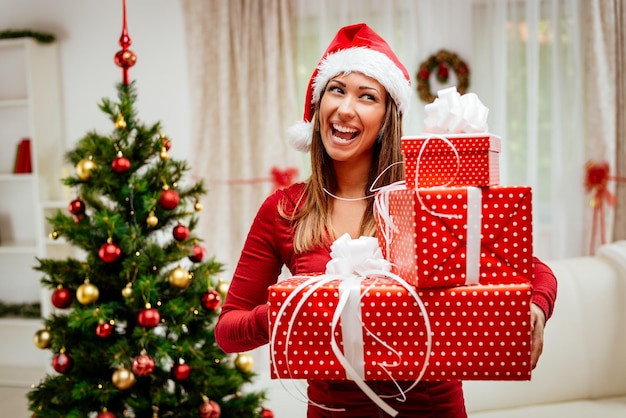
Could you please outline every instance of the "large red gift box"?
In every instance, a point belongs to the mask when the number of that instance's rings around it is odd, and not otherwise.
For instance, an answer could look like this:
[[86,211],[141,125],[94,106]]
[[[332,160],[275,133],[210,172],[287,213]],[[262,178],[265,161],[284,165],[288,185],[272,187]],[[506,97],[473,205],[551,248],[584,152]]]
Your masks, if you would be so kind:
[[416,287],[440,287],[479,283],[483,284],[504,283],[529,283],[532,279],[532,203],[531,188],[524,186],[494,186],[490,187],[423,188],[412,190],[404,187],[379,191],[376,198],[377,235],[384,257],[392,263],[392,271]]
[[499,184],[499,155],[501,148],[501,141],[500,137],[487,133],[480,133],[470,134],[458,134],[406,136],[402,138],[401,145],[404,158],[406,183],[409,188],[441,186],[490,186]]
[[[530,359],[530,308],[531,286],[527,284],[493,285],[477,285],[435,289],[424,289],[412,294],[395,280],[384,277],[371,277],[361,281],[360,288],[360,312],[348,311],[353,318],[358,314],[360,328],[351,323],[345,325],[359,334],[356,343],[360,350],[344,346],[344,337],[341,327],[337,326],[333,335],[332,320],[338,305],[340,280],[331,280],[314,290],[315,282],[307,284],[311,279],[296,277],[279,282],[269,288],[271,378],[326,380],[346,380],[346,372],[332,348],[332,335],[343,353],[361,364],[363,380],[391,380],[406,381],[427,380],[529,380],[531,372]],[[424,319],[423,311],[428,316],[428,323]],[[345,338],[355,341],[354,335]],[[422,310],[418,302],[419,298],[422,302]]]

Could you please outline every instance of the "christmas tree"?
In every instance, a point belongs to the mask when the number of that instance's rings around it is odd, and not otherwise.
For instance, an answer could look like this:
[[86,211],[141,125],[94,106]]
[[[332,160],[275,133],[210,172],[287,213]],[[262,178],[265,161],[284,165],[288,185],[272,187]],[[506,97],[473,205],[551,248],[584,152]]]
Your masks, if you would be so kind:
[[62,180],[76,192],[76,198],[69,202],[68,211],[59,211],[49,219],[52,239],[62,238],[80,250],[80,257],[63,259],[39,259],[35,268],[43,273],[41,283],[50,289],[54,312],[44,319],[44,328],[35,333],[34,342],[39,348],[51,350],[53,372],[45,376],[28,394],[32,417],[98,418],[127,417],[163,418],[168,417],[270,417],[272,412],[262,408],[263,392],[242,393],[242,387],[253,378],[252,359],[248,354],[226,355],[215,343],[213,329],[228,283],[218,279],[223,265],[206,255],[200,239],[193,234],[202,207],[198,200],[206,191],[202,181],[187,180],[188,164],[169,157],[171,141],[162,131],[160,123],[148,125],[139,120],[134,106],[137,98],[134,82],[128,82],[128,69],[136,61],[125,28],[120,43],[124,48],[116,56],[116,61],[123,69],[124,81],[118,85],[118,101],[103,99],[99,107],[113,123],[109,136],[90,132],[65,156],[76,168],[76,174]]

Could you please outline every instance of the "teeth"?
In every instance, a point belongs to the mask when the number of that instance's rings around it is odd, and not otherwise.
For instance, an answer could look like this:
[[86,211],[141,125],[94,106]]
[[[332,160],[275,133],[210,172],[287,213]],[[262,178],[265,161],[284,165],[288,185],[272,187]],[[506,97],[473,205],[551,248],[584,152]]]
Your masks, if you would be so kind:
[[335,124],[333,124],[333,128],[337,131],[344,133],[353,133],[358,132],[356,131],[358,130],[345,127],[340,126]]

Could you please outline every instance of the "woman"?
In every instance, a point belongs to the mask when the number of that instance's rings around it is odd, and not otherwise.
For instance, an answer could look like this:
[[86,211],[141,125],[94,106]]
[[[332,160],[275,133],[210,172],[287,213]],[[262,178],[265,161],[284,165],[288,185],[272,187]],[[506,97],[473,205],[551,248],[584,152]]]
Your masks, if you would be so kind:
[[[376,229],[372,207],[373,203],[372,184],[376,180],[377,187],[401,180],[404,172],[402,165],[392,164],[401,160],[400,141],[402,133],[402,116],[406,111],[411,91],[409,75],[386,42],[364,23],[341,28],[316,67],[308,87],[303,121],[290,131],[290,137],[297,149],[311,152],[311,176],[307,181],[277,192],[267,198],[259,210],[248,235],[215,331],[216,341],[225,352],[247,351],[268,343],[268,322],[267,288],[276,282],[285,264],[293,275],[325,271],[330,257],[330,243],[346,232],[353,238],[375,235]],[[388,417],[352,381],[330,381],[310,380],[307,388],[310,402],[328,407],[309,406],[307,417]],[[466,417],[461,381],[446,382],[421,382],[408,393],[405,403],[386,397],[386,402],[399,412],[399,417],[426,417],[449,418]],[[547,267],[536,259],[532,317],[534,326],[533,341],[533,367],[541,351],[544,322],[551,314],[556,292],[556,281]],[[375,381],[368,384],[380,395],[396,394],[398,389],[391,382]],[[329,409],[345,409],[340,413]]]

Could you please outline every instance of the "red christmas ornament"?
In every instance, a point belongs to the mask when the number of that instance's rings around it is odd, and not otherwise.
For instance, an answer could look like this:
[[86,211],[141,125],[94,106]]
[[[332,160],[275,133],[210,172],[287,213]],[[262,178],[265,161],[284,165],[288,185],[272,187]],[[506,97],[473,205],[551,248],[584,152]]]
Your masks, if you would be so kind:
[[136,62],[136,55],[133,51],[129,50],[121,50],[116,53],[114,59],[117,66],[124,68],[128,68],[133,66]]
[[171,146],[171,141],[170,139],[166,137],[162,137],[162,146],[168,151],[170,150]]
[[159,198],[159,203],[164,209],[168,210],[172,210],[177,207],[180,201],[180,197],[176,191],[171,189],[163,190]]
[[181,363],[175,365],[172,369],[172,373],[175,379],[179,381],[183,381],[187,379],[190,375],[191,369],[189,365],[183,362],[179,362]]
[[55,371],[59,373],[63,374],[69,371],[73,364],[73,359],[69,355],[64,352],[60,352],[54,356],[53,360],[52,365]]
[[201,298],[201,302],[204,308],[211,311],[215,311],[219,307],[221,303],[221,296],[216,290],[210,290],[202,294]]
[[147,307],[139,312],[137,319],[139,324],[143,327],[148,328],[154,328],[159,324],[160,320],[160,315],[157,309],[149,307],[147,304]]
[[119,174],[126,172],[130,170],[131,164],[129,159],[120,155],[113,160],[111,165],[114,172],[118,173]]
[[212,400],[209,400],[209,404],[211,405],[213,409],[213,413],[208,417],[212,418],[220,418],[221,414],[221,408],[217,402]]
[[192,252],[190,256],[189,254],[189,259],[193,262],[194,262],[198,263],[202,261],[206,250],[201,246],[196,244],[192,249]]
[[190,231],[189,231],[188,227],[185,226],[181,224],[178,224],[173,230],[173,237],[178,241],[182,241],[186,240],[189,236]]
[[101,260],[106,263],[112,263],[118,260],[121,256],[121,250],[119,246],[111,242],[107,242],[100,247],[98,254]]
[[274,418],[274,414],[271,410],[267,409],[264,408],[262,411],[262,415],[261,413],[262,418]]
[[202,418],[214,418],[219,417],[219,415],[215,416],[214,402],[209,401],[207,397],[203,397],[203,401],[199,408],[199,417]]
[[154,359],[153,359],[143,351],[139,356],[135,357],[132,364],[132,369],[135,374],[142,377],[149,376],[154,371],[155,365]]
[[97,414],[97,418],[116,418],[115,414],[111,413],[113,412],[106,411],[102,411]]
[[54,307],[61,309],[65,309],[70,306],[73,298],[71,291],[68,289],[60,287],[54,290],[51,296],[51,301]]
[[122,34],[119,40],[119,43],[122,48],[115,56],[115,63],[122,68],[123,72],[122,73],[123,83],[128,86],[129,82],[129,68],[135,64],[136,60],[136,55],[131,51],[127,49],[132,43],[127,31],[126,8],[126,1],[124,0],[123,3],[123,27]]
[[77,198],[77,199],[72,200],[68,206],[68,210],[74,215],[81,215],[85,213],[86,207],[85,203],[81,200]]
[[99,324],[96,328],[96,333],[98,337],[103,338],[107,338],[111,335],[113,331],[113,327],[110,322],[104,322]]

